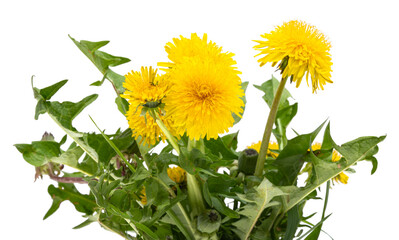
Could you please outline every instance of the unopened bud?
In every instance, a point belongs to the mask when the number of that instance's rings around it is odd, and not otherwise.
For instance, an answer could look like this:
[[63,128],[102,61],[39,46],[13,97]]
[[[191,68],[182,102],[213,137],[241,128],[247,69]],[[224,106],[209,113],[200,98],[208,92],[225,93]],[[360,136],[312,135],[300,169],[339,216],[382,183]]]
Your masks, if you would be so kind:
[[253,175],[255,171],[258,156],[258,152],[255,149],[249,148],[241,152],[241,153],[238,159],[238,169],[241,173],[242,172],[247,175]]

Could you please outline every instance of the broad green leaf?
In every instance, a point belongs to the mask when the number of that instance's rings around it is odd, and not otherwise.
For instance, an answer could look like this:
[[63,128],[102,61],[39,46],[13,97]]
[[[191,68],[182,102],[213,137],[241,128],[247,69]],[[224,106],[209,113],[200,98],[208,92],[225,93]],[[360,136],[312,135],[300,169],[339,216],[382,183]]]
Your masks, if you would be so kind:
[[245,195],[241,194],[237,194],[240,200],[248,203],[237,212],[241,215],[241,218],[237,221],[231,224],[236,228],[232,230],[239,236],[241,240],[245,240],[249,238],[253,229],[254,229],[257,222],[262,213],[265,209],[269,207],[274,206],[279,203],[275,202],[271,202],[273,198],[284,194],[279,188],[275,186],[271,183],[265,178],[260,185],[254,188],[255,192],[249,193]]
[[218,174],[215,176],[209,176],[207,180],[208,190],[209,188],[210,193],[214,195],[217,194],[232,195],[232,188],[236,186],[237,184],[236,180],[231,178],[227,175],[222,174]]
[[330,162],[320,159],[313,154],[313,152],[310,153],[310,158],[312,162],[314,172],[310,182],[307,186],[300,188],[292,187],[284,189],[290,196],[285,210],[287,211],[297,204],[321,185],[332,178],[354,165],[359,161],[371,158],[378,150],[377,144],[384,140],[386,136],[376,137],[362,137],[346,143],[340,146],[335,143],[332,139],[329,132],[329,126],[326,129],[325,137],[331,144],[342,156],[341,160],[337,162]]
[[313,141],[323,126],[325,122],[324,121],[317,129],[311,133],[298,136],[288,141],[287,145],[280,153],[276,159],[273,164],[278,167],[283,177],[280,182],[274,184],[283,185],[292,185],[294,184],[301,169],[304,163],[305,155],[307,155],[310,147]]
[[[242,110],[241,116],[244,114],[246,102],[246,98],[245,93],[249,82],[248,81],[246,82],[242,82],[241,84],[241,88],[242,88],[244,92],[244,96],[242,97],[241,98],[242,102],[243,100],[244,105],[242,108],[241,106]],[[234,125],[238,123],[241,119],[243,117],[241,117],[237,115],[234,113],[232,113],[232,115],[234,119],[234,123],[233,123]]]
[[97,99],[98,95],[97,94],[93,94],[93,95],[88,96],[76,103],[66,101],[61,103],[56,101],[51,102],[47,102],[46,105],[48,114],[52,116],[65,128],[73,131],[77,130],[72,126],[72,122],[75,117],[85,108],[90,104]]
[[58,143],[54,141],[35,141],[31,143],[33,144],[15,144],[14,146],[23,154],[23,158],[30,164],[34,166],[39,167],[44,165],[50,161],[53,157],[57,157],[61,154],[60,147],[59,143]]
[[222,156],[223,159],[228,160],[232,159],[236,159],[238,158],[238,154],[237,156],[236,153],[226,146],[223,140],[220,137],[216,139],[210,139],[208,140],[204,139],[204,143],[207,149],[209,149],[212,154],[218,156]]
[[147,200],[147,204],[152,204],[156,206],[161,207],[168,205],[170,201],[169,200],[169,192],[157,181],[151,178],[146,181],[145,185],[145,189]]
[[51,162],[62,164],[75,168],[77,168],[79,163],[78,162],[78,161],[83,154],[85,152],[78,146],[75,147],[71,149],[69,149],[65,152],[63,152],[60,156],[51,158]]
[[96,201],[95,203],[93,195],[88,195],[82,194],[77,190],[73,184],[69,184],[59,183],[59,187],[57,188],[53,185],[48,186],[48,191],[49,195],[53,198],[53,204],[49,210],[44,217],[44,219],[48,218],[51,215],[57,210],[62,202],[66,200],[70,201],[75,207],[76,210],[85,214],[89,215],[93,214],[94,211],[97,206]]
[[235,132],[237,133],[233,133],[225,135],[222,137],[221,138],[224,144],[227,148],[235,151],[237,149],[238,139],[238,133],[240,132]]

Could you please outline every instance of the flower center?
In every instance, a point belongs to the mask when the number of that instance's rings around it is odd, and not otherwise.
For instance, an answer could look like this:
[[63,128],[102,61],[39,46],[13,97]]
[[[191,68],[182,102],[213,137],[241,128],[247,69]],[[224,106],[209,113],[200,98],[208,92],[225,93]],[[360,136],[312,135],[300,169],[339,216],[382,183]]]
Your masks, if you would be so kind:
[[205,84],[200,84],[202,85],[197,86],[196,93],[198,99],[203,100],[209,99],[213,95],[210,86],[209,86]]
[[304,44],[299,43],[295,48],[293,52],[293,57],[296,59],[305,61],[308,60],[311,54],[306,45]]

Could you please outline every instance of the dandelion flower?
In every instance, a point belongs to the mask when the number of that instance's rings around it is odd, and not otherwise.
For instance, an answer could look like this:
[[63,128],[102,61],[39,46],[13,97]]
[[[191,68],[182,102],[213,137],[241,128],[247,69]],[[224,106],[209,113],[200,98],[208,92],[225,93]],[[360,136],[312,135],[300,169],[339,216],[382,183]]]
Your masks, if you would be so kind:
[[[274,152],[273,151],[274,150],[279,150],[279,148],[278,143],[270,141],[269,144],[268,149],[266,155],[273,158],[277,158],[278,154]],[[259,154],[260,150],[261,144],[261,141],[254,143],[248,147],[246,148],[251,148],[256,150]],[[271,151],[269,150],[273,150]]]
[[222,52],[222,48],[217,46],[214,42],[207,40],[207,34],[204,34],[202,40],[196,33],[192,33],[190,38],[186,38],[182,36],[179,38],[173,38],[173,43],[171,42],[167,43],[165,47],[166,52],[168,53],[168,57],[171,62],[164,62],[158,63],[158,66],[166,67],[168,69],[162,69],[168,72],[170,70],[175,68],[178,63],[184,62],[187,58],[198,57],[202,59],[211,59],[218,62],[223,62],[231,66],[237,63],[233,59],[234,54],[229,52],[225,53]]
[[241,98],[244,94],[241,83],[236,71],[229,65],[229,62],[224,62],[214,58],[202,59],[199,57],[191,57],[176,65],[170,73],[170,79],[173,83],[170,93],[165,100],[165,107],[168,115],[172,115],[176,125],[179,127],[179,134],[183,135],[185,131],[190,139],[213,138],[217,138],[220,133],[227,132],[229,127],[233,126],[234,120],[232,112],[241,117],[242,109],[244,103]]
[[173,181],[178,184],[180,184],[186,181],[186,171],[180,167],[176,166],[178,167],[172,167],[167,169],[167,173],[169,178]]
[[282,78],[290,77],[292,82],[296,82],[296,87],[299,86],[303,77],[306,72],[306,80],[309,84],[308,79],[310,73],[312,85],[312,91],[314,92],[318,89],[324,89],[323,86],[327,83],[332,83],[331,79],[331,69],[332,63],[329,51],[331,47],[330,42],[326,39],[325,35],[318,30],[313,26],[307,24],[301,21],[291,21],[277,27],[272,32],[261,35],[266,41],[258,40],[254,42],[260,43],[253,48],[261,52],[255,56],[263,56],[257,60],[261,66],[269,62],[274,66],[279,62],[279,69],[282,70]]
[[[151,108],[160,106],[170,88],[170,83],[165,75],[160,76],[156,74],[157,71],[151,68],[142,67],[140,72],[138,71],[133,71],[125,76],[125,81],[123,85],[126,89],[122,97],[127,99],[129,103],[129,109],[126,115],[129,126],[132,130],[132,136],[136,138],[141,137],[141,142],[145,141],[146,144],[153,145],[160,140],[164,141],[166,137],[155,121],[148,112],[142,113],[143,108]],[[159,108],[158,110],[161,119],[171,132],[173,132],[173,122],[171,118],[165,118]]]

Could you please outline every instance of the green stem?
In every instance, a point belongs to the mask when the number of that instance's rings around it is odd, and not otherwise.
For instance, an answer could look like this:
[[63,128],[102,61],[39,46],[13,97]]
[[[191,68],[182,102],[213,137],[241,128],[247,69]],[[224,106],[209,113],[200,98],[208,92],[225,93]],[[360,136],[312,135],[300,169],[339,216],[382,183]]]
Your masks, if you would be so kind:
[[[195,216],[205,211],[205,206],[203,200],[202,193],[198,182],[195,176],[188,173],[186,174],[187,178],[187,182],[188,196],[190,204],[191,207],[193,211],[193,215]],[[204,147],[203,138],[198,141],[189,139],[188,144],[188,151],[190,151],[194,148],[195,148],[199,149],[203,154],[205,151]]]
[[180,154],[180,149],[179,147],[176,139],[170,132],[160,118],[159,114],[155,111],[151,111],[154,113],[155,120],[157,124],[165,135],[166,135],[166,137],[175,150],[176,150],[177,154]]
[[255,176],[262,177],[263,173],[265,158],[266,160],[266,155],[270,139],[272,130],[275,120],[278,108],[283,91],[288,78],[287,77],[282,79],[278,87],[274,97],[266,125],[262,141],[259,154],[255,171]]

